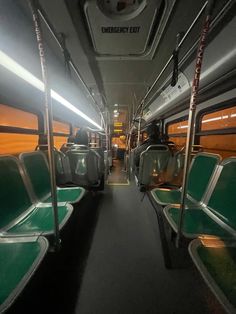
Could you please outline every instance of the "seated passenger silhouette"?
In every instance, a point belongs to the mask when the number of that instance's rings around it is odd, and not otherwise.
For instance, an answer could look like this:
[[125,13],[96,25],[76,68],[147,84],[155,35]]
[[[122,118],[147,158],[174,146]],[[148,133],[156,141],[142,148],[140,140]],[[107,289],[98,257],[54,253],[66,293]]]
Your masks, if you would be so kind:
[[76,133],[74,140],[74,144],[79,145],[83,145],[87,147],[89,146],[88,134],[87,133],[86,129],[82,128]]
[[140,146],[135,149],[134,154],[134,162],[136,167],[139,167],[140,156],[142,152],[146,150],[150,145],[155,145],[162,144],[160,138],[159,128],[157,125],[153,124],[152,124],[148,126],[146,131],[148,136],[148,137]]

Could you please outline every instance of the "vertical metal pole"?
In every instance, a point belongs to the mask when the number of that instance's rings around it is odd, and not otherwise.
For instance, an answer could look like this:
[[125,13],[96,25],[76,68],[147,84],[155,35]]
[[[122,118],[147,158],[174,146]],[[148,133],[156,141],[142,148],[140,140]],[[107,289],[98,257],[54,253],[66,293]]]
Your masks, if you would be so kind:
[[177,240],[177,246],[179,248],[182,234],[182,229],[184,216],[186,195],[187,193],[188,175],[191,156],[191,153],[193,141],[194,129],[195,115],[197,102],[197,98],[199,90],[199,84],[204,52],[206,44],[206,39],[209,29],[212,11],[213,10],[214,0],[209,0],[206,9],[206,16],[202,30],[198,48],[194,76],[192,84],[192,90],[191,94],[189,111],[188,128],[186,145],[185,158],[183,180],[181,198],[180,212],[178,225]]
[[110,147],[109,146],[109,114],[108,109],[105,113],[106,117],[105,116],[106,122],[106,124],[104,120],[104,124],[105,138],[105,146],[107,153],[107,158],[105,166],[105,181],[107,178],[107,176],[109,172],[109,153],[108,155]]
[[46,124],[47,130],[49,161],[50,179],[51,187],[52,203],[54,214],[54,243],[55,249],[59,249],[60,245],[59,230],[58,217],[57,196],[57,192],[55,174],[54,149],[53,151],[54,145],[53,139],[52,122],[52,113],[51,94],[51,90],[49,85],[47,71],[45,53],[44,44],[42,36],[42,31],[40,23],[40,20],[37,8],[37,0],[28,0],[29,7],[30,7],[33,19],[35,30],[38,47],[41,66],[42,74],[42,78],[44,83],[45,99],[45,104]]
[[142,103],[141,108],[139,121],[138,128],[138,137],[137,146],[141,145],[140,144],[140,140],[141,128],[141,124],[143,112],[143,107],[144,103]]
[[109,113],[107,109],[106,114],[106,124],[104,126],[105,131],[106,135],[106,148],[108,152],[110,148],[109,141]]

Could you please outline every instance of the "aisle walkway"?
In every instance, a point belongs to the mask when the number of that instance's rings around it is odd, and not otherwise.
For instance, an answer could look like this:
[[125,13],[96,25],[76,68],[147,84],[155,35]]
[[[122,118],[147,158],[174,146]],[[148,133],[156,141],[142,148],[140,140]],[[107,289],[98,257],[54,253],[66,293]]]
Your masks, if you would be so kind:
[[128,185],[129,183],[127,179],[127,173],[124,169],[124,165],[123,161],[116,159],[113,160],[113,165],[112,170],[108,177],[107,183],[109,184],[107,185]]
[[223,313],[217,302],[206,287],[193,265],[189,269],[167,270],[164,267],[155,214],[151,207],[147,198],[141,203],[141,195],[135,185],[128,186],[108,186],[99,209],[99,215],[81,287],[80,294],[76,308],[76,313],[83,314],[119,314],[176,313]]

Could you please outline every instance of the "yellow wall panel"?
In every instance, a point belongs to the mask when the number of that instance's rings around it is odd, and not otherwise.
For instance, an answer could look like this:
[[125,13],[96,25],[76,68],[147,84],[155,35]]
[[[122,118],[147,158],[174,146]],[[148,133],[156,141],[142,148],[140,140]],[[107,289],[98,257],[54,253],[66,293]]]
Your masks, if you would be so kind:
[[17,128],[29,129],[38,130],[38,117],[34,114],[17,109],[6,105],[0,104],[0,125],[2,126],[19,127]]
[[24,134],[3,133],[0,133],[0,144],[1,142],[0,149],[0,153],[1,155],[6,154],[17,155],[21,153],[21,152],[25,152],[34,151],[38,143],[38,135]]
[[69,135],[70,133],[70,128],[69,124],[63,123],[64,122],[55,121],[54,119],[53,124],[53,132],[56,133],[63,133]]
[[64,143],[67,143],[67,137],[59,136],[54,136],[54,145],[59,151],[61,147]]

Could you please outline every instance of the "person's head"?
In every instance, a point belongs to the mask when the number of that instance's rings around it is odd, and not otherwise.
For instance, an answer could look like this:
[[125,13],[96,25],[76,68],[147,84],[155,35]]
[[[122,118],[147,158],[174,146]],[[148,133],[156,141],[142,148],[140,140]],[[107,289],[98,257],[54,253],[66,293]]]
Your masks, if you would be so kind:
[[83,128],[81,128],[76,134],[74,139],[74,143],[80,145],[84,145],[88,146],[88,138],[87,131]]
[[157,125],[153,124],[152,124],[148,126],[146,131],[149,138],[152,139],[158,139],[160,134],[159,129],[159,127]]

